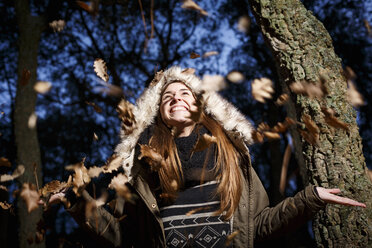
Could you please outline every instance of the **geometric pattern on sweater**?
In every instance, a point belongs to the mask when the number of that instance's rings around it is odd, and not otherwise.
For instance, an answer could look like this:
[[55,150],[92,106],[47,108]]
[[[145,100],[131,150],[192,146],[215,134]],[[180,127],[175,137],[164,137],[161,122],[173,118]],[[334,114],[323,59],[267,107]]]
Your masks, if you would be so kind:
[[[217,180],[206,183],[189,188],[184,191],[180,192],[175,202],[171,205],[160,208],[161,215],[164,227],[166,238],[166,245],[173,248],[180,247],[211,247],[216,248],[225,247],[226,237],[231,234],[232,226],[232,219],[226,222],[223,218],[223,214],[216,216],[214,212],[220,208],[220,202],[218,198],[213,195],[218,184]],[[196,211],[192,214],[188,214],[192,210]]]

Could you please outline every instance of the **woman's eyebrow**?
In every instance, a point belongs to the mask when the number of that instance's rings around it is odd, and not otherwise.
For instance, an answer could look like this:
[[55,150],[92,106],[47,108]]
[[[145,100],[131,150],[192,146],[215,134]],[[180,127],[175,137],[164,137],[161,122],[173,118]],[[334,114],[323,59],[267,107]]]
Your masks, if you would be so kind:
[[[167,94],[174,94],[174,91],[167,91],[163,93],[163,96]],[[178,91],[190,91],[190,90],[186,88],[183,88]]]

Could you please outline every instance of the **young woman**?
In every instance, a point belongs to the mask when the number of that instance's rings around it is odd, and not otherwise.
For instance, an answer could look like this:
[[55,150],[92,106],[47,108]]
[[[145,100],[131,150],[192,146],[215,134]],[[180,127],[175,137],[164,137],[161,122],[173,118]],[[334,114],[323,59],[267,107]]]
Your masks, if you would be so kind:
[[[236,234],[229,246],[234,247],[253,247],[254,242],[282,233],[307,220],[328,203],[334,203],[365,207],[362,203],[335,195],[340,190],[309,186],[295,196],[286,199],[273,208],[268,207],[269,203],[267,195],[251,164],[247,145],[252,143],[252,126],[237,109],[214,92],[204,92],[202,84],[199,78],[178,67],[173,67],[162,73],[158,73],[149,87],[137,101],[134,111],[135,126],[129,129],[124,127],[121,133],[121,142],[116,149],[116,154],[122,158],[122,166],[129,179],[128,186],[133,196],[131,201],[117,205],[116,212],[110,213],[101,207],[97,209],[97,215],[89,218],[84,215],[86,203],[91,199],[87,192],[83,191],[83,196],[75,200],[70,190],[65,196],[74,204],[68,210],[81,225],[103,241],[115,247],[226,247],[227,236]],[[161,168],[153,168],[152,158],[141,153],[142,146],[148,146],[162,158]],[[64,194],[51,196],[51,203],[59,200]],[[124,219],[119,217],[126,215]]]

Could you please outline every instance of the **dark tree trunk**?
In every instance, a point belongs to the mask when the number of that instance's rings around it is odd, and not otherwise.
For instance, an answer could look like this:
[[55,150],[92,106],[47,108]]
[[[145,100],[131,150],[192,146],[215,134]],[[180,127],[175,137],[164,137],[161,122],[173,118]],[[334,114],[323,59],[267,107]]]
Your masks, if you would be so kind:
[[[336,187],[340,188],[344,195],[366,203],[368,208],[364,209],[356,207],[346,207],[338,205],[330,205],[318,214],[314,222],[314,231],[318,247],[372,247],[372,220],[371,199],[372,185],[367,176],[365,162],[362,150],[361,140],[356,122],[356,112],[346,100],[346,94],[347,84],[343,72],[340,58],[335,55],[330,36],[324,27],[302,4],[299,0],[280,0],[276,1],[258,0],[250,0],[252,10],[262,30],[264,36],[274,55],[283,90],[291,95],[291,100],[287,106],[288,115],[300,122],[304,114],[310,115],[320,129],[319,145],[315,146],[308,143],[300,137],[296,130],[292,133],[295,147],[295,154],[304,183],[310,183],[330,188]],[[311,99],[290,93],[289,86],[292,82],[303,80],[317,82],[320,74],[325,75],[327,79],[326,86],[330,94],[323,99]],[[349,130],[336,129],[326,124],[324,115],[321,111],[321,107],[331,108],[337,112],[339,119],[349,124]]]
[[[28,125],[30,116],[35,113],[35,109],[37,94],[33,88],[36,82],[37,68],[37,60],[40,37],[45,25],[41,17],[30,16],[29,3],[27,0],[16,0],[15,6],[18,23],[19,35],[18,47],[19,45],[18,66],[18,79],[15,103],[14,122],[14,129],[17,151],[17,163],[25,166],[25,173],[19,178],[20,188],[26,181],[37,185],[35,174],[37,175],[39,187],[42,185],[41,166],[41,160],[36,126],[31,129]],[[37,224],[42,218],[42,207],[28,214],[27,208],[23,200],[19,197],[18,204],[19,228],[18,234],[19,236],[20,247],[45,247],[44,240],[37,244],[35,243],[35,235],[37,228]],[[29,71],[29,79],[27,75],[24,71]],[[36,173],[33,172],[36,165]]]

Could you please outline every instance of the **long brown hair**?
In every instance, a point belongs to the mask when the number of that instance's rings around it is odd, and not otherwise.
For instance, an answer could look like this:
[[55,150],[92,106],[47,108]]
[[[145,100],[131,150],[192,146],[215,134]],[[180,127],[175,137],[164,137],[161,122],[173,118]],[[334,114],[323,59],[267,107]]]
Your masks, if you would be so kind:
[[[218,215],[226,211],[224,217],[227,219],[231,218],[237,206],[238,206],[242,190],[242,180],[239,165],[241,156],[229,139],[220,124],[203,112],[201,114],[200,123],[205,126],[206,129],[210,131],[213,136],[217,138],[216,149],[215,163],[217,174],[216,179],[220,182],[216,192],[220,199],[220,209],[214,214]],[[172,182],[176,181],[178,185],[183,185],[183,181],[182,166],[178,154],[174,139],[170,130],[161,119],[160,114],[157,117],[153,135],[150,140],[149,145],[161,155],[162,155],[166,162],[166,166],[162,167],[159,171],[160,184],[163,192],[169,196],[174,196],[177,194],[177,190]]]

